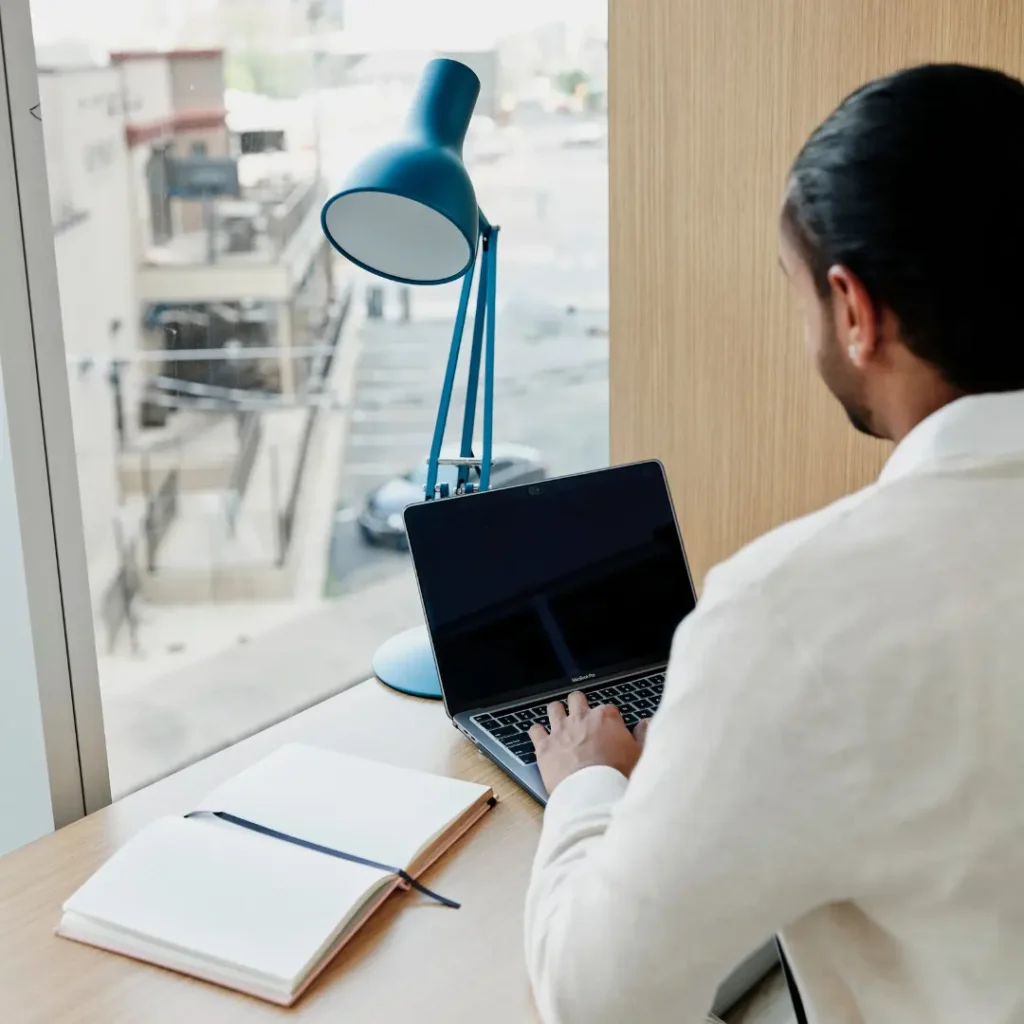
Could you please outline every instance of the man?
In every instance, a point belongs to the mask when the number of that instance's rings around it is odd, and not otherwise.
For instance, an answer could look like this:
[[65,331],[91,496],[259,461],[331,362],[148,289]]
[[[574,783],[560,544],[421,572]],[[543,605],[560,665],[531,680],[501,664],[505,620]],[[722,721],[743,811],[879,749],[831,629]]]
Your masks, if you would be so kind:
[[1024,281],[1024,84],[992,71],[949,65],[915,68],[872,83],[852,95],[811,135],[792,168],[781,217],[781,263],[803,309],[807,339],[824,380],[859,430],[898,442],[877,484],[763,537],[708,574],[700,603],[675,637],[663,702],[645,737],[631,737],[614,708],[589,709],[579,693],[550,710],[551,734],[534,727],[539,766],[551,794],[525,912],[528,966],[541,1016],[553,1024],[690,1024],[703,1019],[719,982],[748,953],[778,931],[812,1024],[1010,1024],[1024,1021]]

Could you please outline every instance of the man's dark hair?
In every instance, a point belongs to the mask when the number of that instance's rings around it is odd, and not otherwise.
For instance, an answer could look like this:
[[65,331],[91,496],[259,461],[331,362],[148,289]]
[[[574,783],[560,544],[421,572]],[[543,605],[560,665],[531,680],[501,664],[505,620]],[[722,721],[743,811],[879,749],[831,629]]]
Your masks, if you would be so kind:
[[997,71],[961,65],[925,65],[873,81],[849,96],[809,138],[793,165],[783,213],[784,225],[811,269],[819,294],[829,295],[828,269],[843,264],[860,278],[877,309],[889,308],[898,320],[905,343],[919,357],[934,365],[949,384],[967,393],[1024,389],[1024,83]]

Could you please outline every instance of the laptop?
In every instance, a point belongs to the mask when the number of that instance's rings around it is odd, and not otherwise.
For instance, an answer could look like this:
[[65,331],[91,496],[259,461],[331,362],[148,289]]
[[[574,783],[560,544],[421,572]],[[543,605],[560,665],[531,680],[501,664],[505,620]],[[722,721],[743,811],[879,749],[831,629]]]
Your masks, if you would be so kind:
[[446,710],[454,725],[493,761],[543,804],[547,798],[528,731],[535,721],[547,725],[547,704],[580,689],[592,704],[617,704],[628,727],[653,714],[661,699],[672,639],[678,625],[697,603],[662,464],[651,461],[409,506],[405,512],[406,528]]

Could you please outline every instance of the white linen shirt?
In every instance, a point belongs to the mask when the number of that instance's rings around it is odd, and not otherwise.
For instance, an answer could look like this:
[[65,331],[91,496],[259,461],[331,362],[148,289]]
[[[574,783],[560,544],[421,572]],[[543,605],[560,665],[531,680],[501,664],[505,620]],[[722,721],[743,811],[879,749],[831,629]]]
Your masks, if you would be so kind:
[[739,961],[775,932],[780,933],[812,1024],[1006,1024],[1024,1022],[1024,392],[965,397],[929,416],[899,443],[875,485],[767,534],[709,573],[699,605],[676,632],[663,700],[631,780],[606,767],[582,769],[557,787],[548,805],[527,899],[525,930],[528,968],[541,1016],[549,1024],[690,1024],[704,1019],[718,984]]

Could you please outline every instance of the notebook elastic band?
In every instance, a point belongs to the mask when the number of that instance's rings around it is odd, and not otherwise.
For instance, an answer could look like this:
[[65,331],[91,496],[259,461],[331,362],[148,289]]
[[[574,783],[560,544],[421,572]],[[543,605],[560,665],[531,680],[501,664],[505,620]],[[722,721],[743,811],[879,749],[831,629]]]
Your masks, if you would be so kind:
[[460,909],[461,904],[445,897],[427,888],[402,869],[373,861],[359,856],[334,849],[296,837],[222,811],[195,811],[185,815],[186,818],[208,815],[245,829],[307,849],[360,865],[384,871],[398,876],[405,884],[448,908]]

